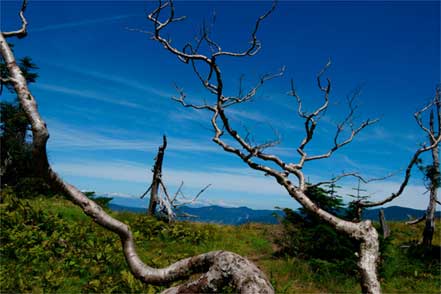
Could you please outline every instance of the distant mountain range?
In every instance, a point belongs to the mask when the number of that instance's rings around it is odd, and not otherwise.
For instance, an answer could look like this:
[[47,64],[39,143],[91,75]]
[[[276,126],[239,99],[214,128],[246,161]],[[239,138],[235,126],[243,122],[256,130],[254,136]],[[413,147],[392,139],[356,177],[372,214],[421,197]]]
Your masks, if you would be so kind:
[[[386,220],[393,221],[406,221],[412,218],[418,218],[422,217],[425,212],[424,210],[420,210],[409,208],[397,206],[393,206],[389,207],[383,208],[385,215]],[[380,208],[376,208],[374,209],[368,209],[364,210],[362,215],[363,219],[379,220],[378,219]],[[435,215],[437,219],[441,217],[441,212],[437,211]]]
[[[279,210],[255,210],[245,207],[240,207],[234,208],[217,206],[193,207],[184,206],[180,208],[179,212],[197,216],[196,218],[191,218],[192,221],[223,224],[232,225],[239,225],[252,222],[257,223],[263,223],[274,224],[278,223],[276,216],[273,215],[275,214],[283,216],[283,212]],[[129,211],[137,213],[146,213],[146,208],[132,207],[127,207],[110,203],[109,208],[115,211]]]
[[[279,210],[254,210],[247,207],[240,207],[234,208],[217,206],[193,207],[183,206],[180,210],[181,213],[185,213],[197,216],[197,218],[193,218],[190,220],[201,222],[214,223],[232,225],[239,225],[252,222],[257,223],[262,223],[273,224],[278,223],[276,215],[283,216],[283,212]],[[409,217],[418,218],[424,214],[424,210],[419,210],[396,206],[384,208],[386,220],[393,221],[404,221],[409,219]],[[137,213],[145,213],[147,209],[138,207],[129,207],[110,203],[109,208],[115,211],[129,211]],[[374,209],[368,209],[363,212],[363,219],[378,220],[379,208]],[[441,218],[441,212],[436,213],[437,218]]]

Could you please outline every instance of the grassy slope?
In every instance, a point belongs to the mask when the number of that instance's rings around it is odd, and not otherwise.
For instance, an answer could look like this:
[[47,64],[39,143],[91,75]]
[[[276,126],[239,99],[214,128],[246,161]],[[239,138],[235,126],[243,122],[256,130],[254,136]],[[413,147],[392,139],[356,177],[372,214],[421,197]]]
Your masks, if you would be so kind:
[[[105,293],[110,292],[145,292],[155,293],[164,288],[153,286],[146,286],[135,280],[128,271],[121,250],[118,238],[92,222],[76,207],[66,200],[58,198],[45,199],[41,198],[30,200],[29,204],[13,201],[8,197],[3,197],[4,201],[1,205],[2,228],[1,233],[1,254],[0,287],[2,292],[55,292],[64,293],[93,292]],[[136,237],[138,250],[143,260],[148,264],[154,266],[165,266],[179,259],[212,250],[229,250],[247,257],[259,265],[270,278],[278,293],[316,293],[331,292],[360,293],[357,277],[344,275],[329,267],[321,268],[314,267],[306,261],[291,257],[276,258],[272,255],[275,249],[272,240],[275,233],[280,232],[280,227],[276,225],[249,224],[237,227],[194,223],[178,223],[172,226],[141,216],[129,213],[111,213],[116,217],[130,225]],[[412,259],[405,254],[406,250],[398,246],[419,239],[422,225],[410,227],[400,223],[391,223],[393,237],[384,254],[385,262],[381,269],[383,291],[389,293],[438,293],[440,288],[440,263]],[[440,245],[440,230],[438,228],[434,244]]]

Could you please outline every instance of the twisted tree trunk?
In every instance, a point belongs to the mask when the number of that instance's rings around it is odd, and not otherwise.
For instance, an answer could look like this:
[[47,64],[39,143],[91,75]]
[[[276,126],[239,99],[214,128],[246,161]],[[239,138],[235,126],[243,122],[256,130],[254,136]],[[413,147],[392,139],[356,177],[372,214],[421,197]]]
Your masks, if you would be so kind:
[[47,158],[46,145],[49,135],[46,124],[39,114],[37,107],[37,102],[29,90],[25,79],[4,36],[16,36],[16,33],[0,33],[0,52],[5,61],[8,71],[8,79],[13,85],[21,105],[23,108],[32,127],[33,141],[33,153],[36,167],[43,177],[54,187],[70,197],[71,201],[81,207],[83,211],[97,223],[107,229],[119,235],[122,245],[125,258],[133,275],[140,280],[146,283],[162,285],[188,277],[193,273],[207,272],[195,282],[188,282],[180,286],[168,289],[165,293],[182,293],[215,292],[225,285],[232,284],[236,291],[243,293],[274,293],[273,288],[266,277],[253,263],[234,253],[223,251],[214,251],[181,260],[165,268],[159,269],[153,268],[143,263],[137,254],[132,233],[129,226],[115,219],[109,215],[98,205],[87,197],[74,186],[64,182],[58,174],[52,170]]

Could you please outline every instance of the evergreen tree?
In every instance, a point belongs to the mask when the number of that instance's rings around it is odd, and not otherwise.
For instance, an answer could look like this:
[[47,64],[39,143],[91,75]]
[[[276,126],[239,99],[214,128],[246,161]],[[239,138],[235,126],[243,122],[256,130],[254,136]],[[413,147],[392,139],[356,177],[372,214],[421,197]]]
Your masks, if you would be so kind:
[[[358,243],[344,235],[336,232],[334,228],[327,224],[322,222],[316,215],[302,208],[297,212],[290,209],[284,209],[285,217],[282,221],[283,229],[283,234],[275,241],[280,247],[278,254],[283,254],[309,260],[312,266],[316,264],[322,267],[327,265],[332,267],[335,266],[339,267],[342,272],[353,273],[356,271],[356,258],[353,253],[358,247]],[[341,196],[337,195],[335,189],[339,186],[333,185],[329,185],[326,189],[314,186],[309,187],[306,194],[313,201],[321,208],[343,218],[347,213]]]
[[[25,197],[37,194],[47,194],[50,192],[49,187],[42,178],[35,174],[32,164],[32,148],[31,141],[30,124],[26,116],[17,99],[11,101],[0,101],[0,138],[1,152],[0,165],[1,187],[9,186],[15,189],[18,194]],[[19,66],[28,83],[35,83],[39,75],[34,71],[39,68],[33,63],[31,57],[25,57],[19,60]],[[8,73],[6,65],[2,57],[0,60],[0,71],[1,75],[0,94],[6,95],[3,91],[4,86],[9,92],[14,93],[13,85],[8,81]]]

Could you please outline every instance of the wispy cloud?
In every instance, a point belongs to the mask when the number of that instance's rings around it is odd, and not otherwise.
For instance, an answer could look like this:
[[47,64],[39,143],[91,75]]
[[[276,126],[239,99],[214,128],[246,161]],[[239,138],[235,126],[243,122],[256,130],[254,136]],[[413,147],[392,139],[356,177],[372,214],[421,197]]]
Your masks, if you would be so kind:
[[126,107],[147,110],[149,110],[149,108],[133,102],[118,98],[111,97],[107,95],[87,90],[79,90],[68,87],[46,84],[42,83],[37,83],[34,87],[38,89],[71,96],[78,97],[100,101]]
[[[170,185],[177,186],[181,181],[185,181],[185,187],[196,189],[203,187],[208,183],[212,184],[211,190],[241,193],[253,193],[259,195],[275,195],[284,193],[284,190],[273,180],[262,175],[248,174],[234,174],[218,171],[201,171],[177,169],[172,169],[164,173],[164,181]],[[132,162],[120,161],[111,161],[107,162],[93,161],[81,161],[77,162],[64,162],[54,163],[54,168],[64,176],[78,176],[118,181],[126,181],[136,183],[148,183],[151,178],[151,173],[149,167]]]
[[232,118],[239,119],[244,119],[256,122],[265,123],[270,123],[272,119],[269,118],[265,116],[259,112],[257,112],[249,110],[242,110],[231,108],[227,108],[226,113],[230,115]]
[[415,133],[409,132],[398,131],[394,131],[388,130],[381,126],[374,126],[361,133],[357,136],[357,140],[364,142],[368,141],[383,142],[401,149],[401,150],[413,152],[419,147],[414,143],[416,142],[425,140],[420,136]]
[[[49,149],[56,150],[68,148],[71,150],[79,149],[86,150],[125,150],[149,152],[156,152],[161,140],[159,135],[152,136],[148,134],[146,136],[155,138],[150,140],[145,140],[131,139],[126,137],[122,138],[116,134],[109,135],[88,129],[65,124],[54,121],[49,121],[49,126],[51,134],[51,138],[49,142]],[[168,137],[169,142],[168,147],[168,151],[193,152],[205,152],[218,153],[222,152],[219,147],[209,142],[202,142],[192,139],[172,137]],[[132,136],[136,135],[132,133]]]
[[[241,193],[270,196],[279,195],[284,195],[288,196],[286,191],[273,180],[253,171],[247,173],[245,169],[239,169],[235,171],[227,167],[220,167],[217,169],[200,171],[181,169],[168,170],[164,175],[165,182],[175,188],[181,181],[185,181],[185,187],[192,189],[199,189],[208,183],[212,183],[211,191],[219,191],[230,194],[236,195],[240,198]],[[106,162],[94,161],[80,161],[76,162],[60,162],[54,164],[54,168],[64,176],[76,176],[117,181],[124,181],[134,183],[148,183],[151,179],[151,173],[149,167],[137,163],[124,161],[110,161]],[[421,185],[408,185],[404,193],[398,198],[385,206],[397,205],[419,209],[424,209],[427,205],[428,195],[424,195],[425,187]],[[396,190],[400,183],[392,181],[378,181],[362,187],[368,190],[367,194],[372,194],[372,200],[379,200],[388,196]],[[345,196],[354,192],[350,183],[346,183],[344,188],[340,189],[340,195],[344,195],[347,202],[353,199]],[[268,207],[272,207],[271,198],[268,201]],[[233,205],[240,205],[240,203],[230,203]],[[123,196],[130,197],[128,194]]]
[[93,25],[100,23],[110,22],[119,20],[134,16],[135,15],[121,15],[117,16],[106,17],[102,18],[90,19],[77,20],[75,21],[49,25],[30,29],[30,32],[34,33],[35,32],[43,32],[63,29],[77,27]]
[[[254,110],[248,109],[238,109],[231,107],[226,109],[227,115],[236,122],[244,123],[245,122],[251,122],[256,123],[260,125],[265,125],[269,127],[288,129],[302,129],[302,127],[286,123],[287,122],[280,121],[272,117],[265,115],[260,112]],[[195,121],[207,121],[207,117],[211,114],[209,112],[199,111],[192,109],[186,109],[182,111],[174,114],[173,113],[171,117],[176,120]],[[197,102],[194,104],[198,104]]]
[[61,64],[57,64],[49,63],[49,65],[53,66],[60,69],[79,75],[108,82],[112,84],[117,84],[121,86],[126,89],[136,90],[142,92],[147,92],[156,96],[166,98],[170,98],[175,95],[177,94],[170,91],[166,91],[154,86],[150,85],[145,81],[139,81],[134,78],[128,78],[113,74],[106,73],[98,71],[85,67],[79,67],[72,65]]
[[304,129],[299,125],[288,123],[280,119],[280,117],[274,116],[268,116],[263,114],[263,113],[251,110],[237,109],[231,108],[227,108],[226,113],[230,115],[234,119],[238,121],[244,120],[253,122],[263,124],[271,128],[277,129],[279,128],[284,129],[299,130]]

